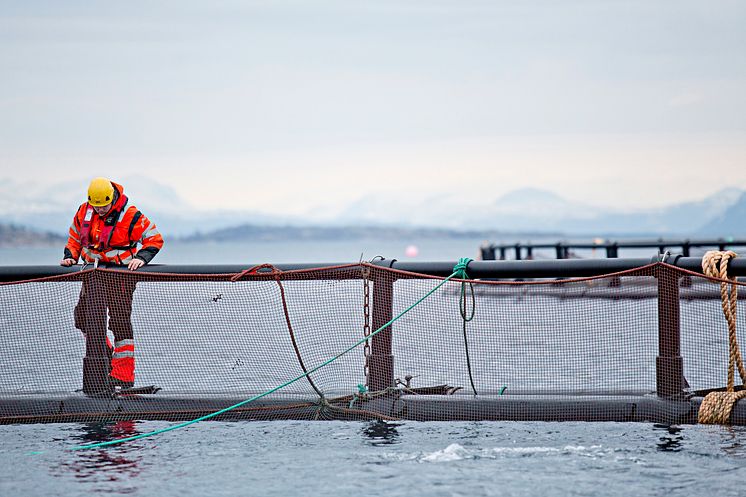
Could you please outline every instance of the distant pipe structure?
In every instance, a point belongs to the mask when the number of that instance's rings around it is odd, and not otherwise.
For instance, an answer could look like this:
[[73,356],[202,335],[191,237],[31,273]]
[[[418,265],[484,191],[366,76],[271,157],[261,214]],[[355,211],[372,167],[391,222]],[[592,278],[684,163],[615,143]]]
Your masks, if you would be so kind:
[[619,258],[619,248],[657,248],[660,254],[670,249],[680,249],[683,257],[690,257],[692,248],[711,247],[722,251],[728,248],[742,247],[746,246],[746,240],[731,240],[721,239],[713,240],[705,239],[701,240],[659,239],[657,240],[619,241],[606,241],[599,243],[566,242],[548,243],[536,243],[486,244],[480,247],[481,259],[485,261],[492,260],[506,260],[508,251],[513,249],[515,260],[532,259],[536,249],[555,250],[555,259],[569,259],[573,249],[604,249],[606,253],[606,258]]

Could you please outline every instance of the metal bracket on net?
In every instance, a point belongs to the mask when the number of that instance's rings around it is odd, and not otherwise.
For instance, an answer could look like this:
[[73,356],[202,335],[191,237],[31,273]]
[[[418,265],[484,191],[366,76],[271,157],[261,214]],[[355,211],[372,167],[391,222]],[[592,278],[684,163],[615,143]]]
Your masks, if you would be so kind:
[[80,271],[84,271],[89,265],[93,265],[93,268],[96,269],[98,268],[99,264],[100,257],[96,255],[92,255],[94,259],[93,262],[86,261],[84,258],[82,266],[80,270]]
[[379,261],[381,262],[383,267],[385,267],[384,264],[388,264],[388,268],[393,268],[393,264],[398,260],[394,258],[395,259],[387,260],[384,256],[378,255],[370,259],[369,263],[373,264]]
[[658,254],[652,258],[652,262],[656,262],[665,263],[671,265],[676,266],[679,259],[683,257],[682,254],[673,254],[668,250],[663,253]]

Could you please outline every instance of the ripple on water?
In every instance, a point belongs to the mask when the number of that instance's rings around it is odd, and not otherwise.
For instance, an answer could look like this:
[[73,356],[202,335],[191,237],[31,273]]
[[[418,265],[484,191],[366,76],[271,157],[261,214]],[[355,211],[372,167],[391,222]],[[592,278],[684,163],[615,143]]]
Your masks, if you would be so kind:
[[[562,495],[684,495],[699,493],[722,496],[739,495],[746,468],[746,429],[700,426],[669,427],[630,423],[486,423],[279,422],[208,422],[113,448],[74,452],[64,449],[87,442],[107,440],[170,426],[164,422],[125,422],[115,423],[0,426],[0,495],[72,495],[96,493],[111,495],[240,495],[250,488],[252,494],[272,496],[297,495],[299,487],[306,495],[345,496],[360,492],[370,495]],[[27,456],[30,450],[44,450],[39,456]]]

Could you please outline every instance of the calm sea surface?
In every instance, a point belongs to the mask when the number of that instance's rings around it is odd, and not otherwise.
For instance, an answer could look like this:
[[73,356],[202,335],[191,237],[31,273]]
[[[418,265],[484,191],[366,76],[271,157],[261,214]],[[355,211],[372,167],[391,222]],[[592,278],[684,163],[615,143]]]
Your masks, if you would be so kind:
[[[469,257],[476,258],[482,239],[450,239],[448,240],[415,240],[398,242],[371,240],[281,242],[203,243],[166,242],[164,249],[153,262],[163,264],[235,264],[309,262],[356,262],[361,259],[368,260],[378,255],[382,255],[388,258],[406,259],[405,252],[408,245],[414,245],[418,250],[417,260],[456,260],[460,257]],[[0,265],[57,264],[61,258],[63,247],[45,248],[0,248]]]
[[[66,449],[74,445],[168,426],[163,421],[97,425],[71,424],[0,426],[0,496],[60,495],[224,496],[232,495],[279,496],[304,495],[335,496],[365,495],[398,496],[553,496],[558,495],[597,496],[687,495],[742,496],[746,471],[746,429],[705,426],[666,427],[643,424],[598,423],[454,422],[447,423],[319,422],[209,422],[109,449],[72,452]],[[31,456],[29,451],[45,451]]]
[[[462,257],[477,258],[481,246],[486,240],[475,238],[447,239],[434,239],[429,238],[395,241],[369,239],[361,240],[282,242],[189,243],[167,241],[163,250],[153,262],[163,264],[218,264],[293,263],[356,262],[361,259],[367,261],[380,254],[388,259],[434,261],[455,261]],[[63,247],[25,248],[0,248],[0,265],[36,265],[57,264],[61,258]],[[653,257],[656,251],[652,249],[620,249],[620,257]],[[582,257],[605,257],[604,250],[579,250],[576,255]],[[536,258],[554,258],[554,250],[535,251]],[[417,247],[417,256],[407,256],[406,251],[409,246]],[[555,238],[530,240],[535,243],[557,242]],[[490,242],[511,243],[528,240],[490,240]],[[514,257],[511,251],[509,257]]]
[[[165,422],[133,421],[102,424],[49,424],[0,426],[0,496],[149,495],[211,496],[234,495],[278,496],[301,495],[346,496],[354,495],[431,496],[680,495],[742,496],[746,474],[746,428],[699,426],[668,427],[635,423],[417,422],[207,422],[103,450],[69,451],[75,445],[153,431],[171,425]],[[342,262],[381,256],[403,259],[405,244],[371,242],[280,244],[269,243],[208,245],[170,244],[157,261],[166,264],[293,262]],[[453,260],[463,256],[475,256],[481,240],[419,241],[409,242],[419,247],[419,260]],[[61,252],[56,249],[0,249],[0,264],[56,264]]]

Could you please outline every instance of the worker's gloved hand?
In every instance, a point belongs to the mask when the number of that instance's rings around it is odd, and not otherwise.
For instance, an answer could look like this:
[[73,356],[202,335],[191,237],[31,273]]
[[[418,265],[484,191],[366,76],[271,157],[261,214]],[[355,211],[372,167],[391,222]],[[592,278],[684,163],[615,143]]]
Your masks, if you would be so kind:
[[133,259],[133,260],[129,262],[128,267],[128,269],[133,271],[145,265],[145,263],[142,259],[134,258]]
[[66,267],[68,267],[76,264],[78,262],[74,259],[70,258],[65,258],[60,261],[60,265]]

